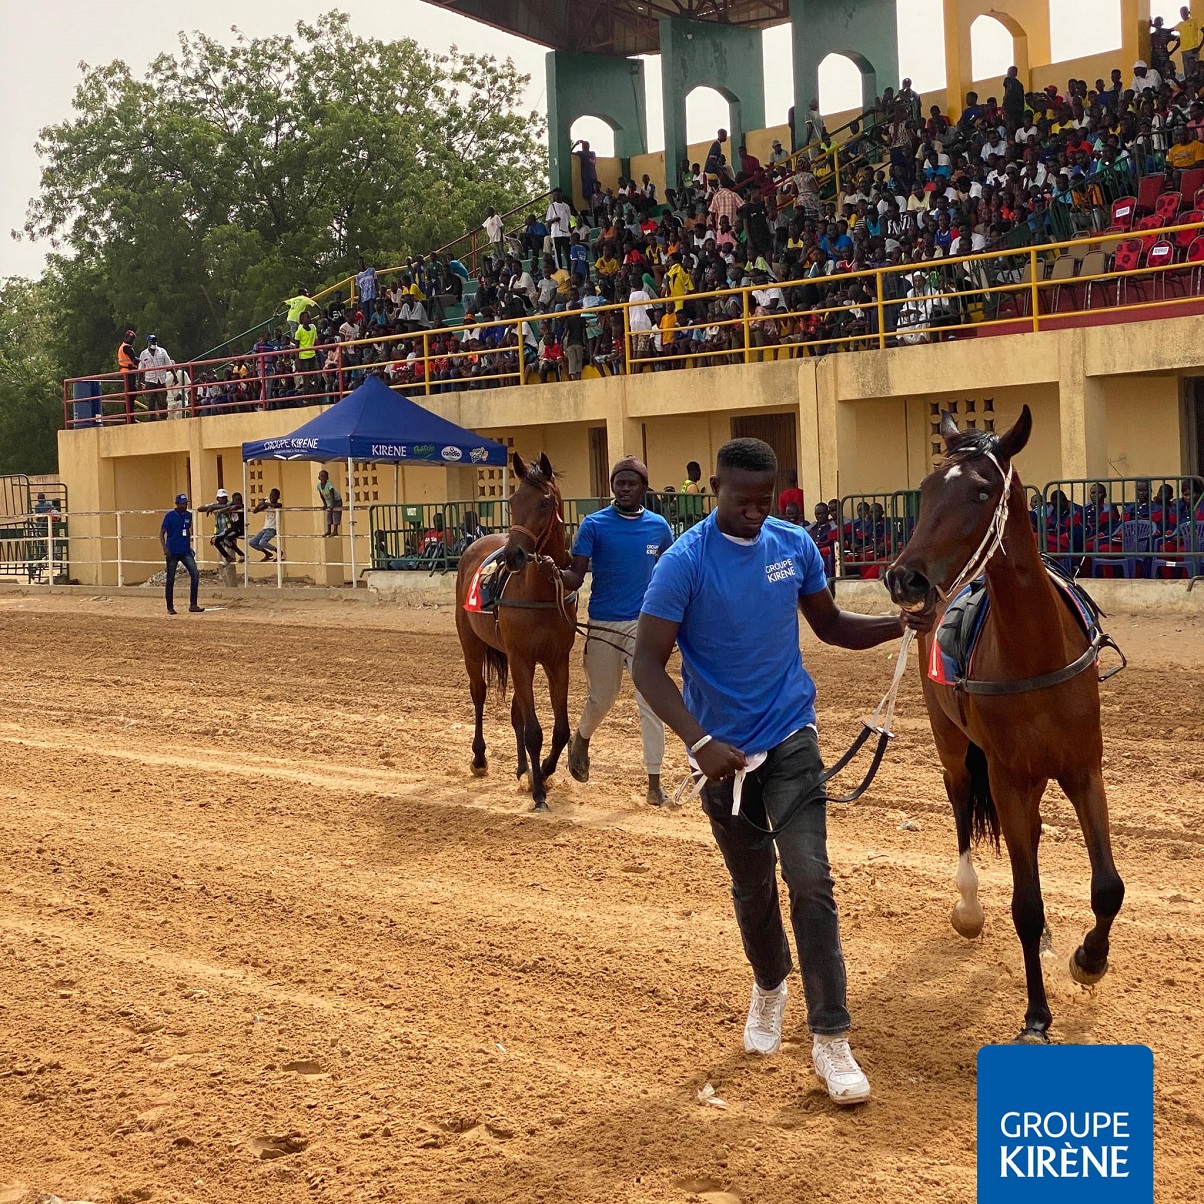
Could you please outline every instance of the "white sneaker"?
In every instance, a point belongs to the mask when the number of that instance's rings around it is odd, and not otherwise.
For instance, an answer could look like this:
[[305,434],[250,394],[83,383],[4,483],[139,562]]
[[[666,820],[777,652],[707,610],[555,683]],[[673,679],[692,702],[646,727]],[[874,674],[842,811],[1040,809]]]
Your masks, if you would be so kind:
[[870,1096],[870,1083],[851,1052],[847,1036],[827,1036],[816,1034],[813,1039],[812,1055],[814,1068],[819,1078],[825,1082],[831,1100],[841,1106],[852,1105],[866,1101]]
[[744,1032],[744,1047],[746,1052],[768,1055],[776,1053],[780,1047],[783,1016],[788,994],[787,982],[784,978],[777,988],[771,991],[762,990],[754,981],[749,1011]]

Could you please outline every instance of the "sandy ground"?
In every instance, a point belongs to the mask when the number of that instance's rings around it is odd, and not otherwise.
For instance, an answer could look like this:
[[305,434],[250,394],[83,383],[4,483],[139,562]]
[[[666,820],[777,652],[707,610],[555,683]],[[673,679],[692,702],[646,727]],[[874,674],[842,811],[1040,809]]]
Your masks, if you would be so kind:
[[[974,1194],[975,1053],[982,1044],[1013,1037],[1024,1009],[1020,951],[1010,923],[1007,863],[980,857],[987,925],[981,940],[965,944],[949,927],[956,845],[913,675],[907,677],[895,744],[870,797],[830,818],[858,1051],[873,1083],[874,1101],[853,1113],[831,1107],[812,1072],[799,990],[787,1014],[788,1041],[777,1058],[755,1061],[740,1046],[749,985],[719,858],[696,806],[665,814],[643,806],[637,721],[630,685],[594,743],[594,782],[582,787],[558,773],[545,819],[515,790],[508,710],[489,711],[490,777],[469,777],[471,710],[450,611],[264,600],[170,620],[147,598],[0,599],[0,1204],[50,1194],[108,1204],[148,1200],[244,1202],[312,1200],[659,1202],[970,1201]],[[1071,984],[1064,964],[1089,922],[1087,858],[1066,799],[1050,791],[1041,865],[1056,954],[1045,966],[1059,1039],[1149,1043],[1156,1053],[1158,1201],[1204,1199],[1201,1003],[1204,628],[1190,620],[1113,620],[1132,667],[1105,688],[1106,760],[1118,863],[1129,887],[1107,979],[1091,992]],[[828,754],[844,748],[888,681],[889,656],[819,650],[808,640]],[[709,1081],[728,1107],[702,1106],[697,1093]],[[572,714],[581,707],[581,674],[575,661]]]

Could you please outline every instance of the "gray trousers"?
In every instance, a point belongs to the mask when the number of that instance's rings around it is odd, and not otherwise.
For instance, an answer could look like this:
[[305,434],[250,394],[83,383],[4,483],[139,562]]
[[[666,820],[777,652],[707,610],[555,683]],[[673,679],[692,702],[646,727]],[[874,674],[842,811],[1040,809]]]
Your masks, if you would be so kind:
[[[620,689],[624,666],[630,675],[638,620],[619,622],[599,622],[591,620],[590,627],[610,643],[591,637],[586,639],[584,660],[588,689],[588,697],[578,727],[579,734],[588,741],[592,737],[613,705]],[[664,725],[637,690],[636,699],[639,711],[644,767],[648,775],[660,775],[665,749]]]
[[[790,950],[780,911],[776,870],[779,857],[790,897],[790,915],[800,965],[810,1031],[821,1034],[844,1033],[852,1025],[846,1003],[846,972],[839,934],[838,916],[826,846],[826,800],[815,784],[824,771],[815,731],[806,727],[770,750],[765,763],[745,778],[739,815],[732,817],[733,781],[707,782],[701,800],[729,872],[735,913],[744,948],[758,985],[767,991],[776,988],[792,971]],[[779,826],[792,806],[801,800],[785,830],[774,841],[754,829],[749,819],[766,829]]]

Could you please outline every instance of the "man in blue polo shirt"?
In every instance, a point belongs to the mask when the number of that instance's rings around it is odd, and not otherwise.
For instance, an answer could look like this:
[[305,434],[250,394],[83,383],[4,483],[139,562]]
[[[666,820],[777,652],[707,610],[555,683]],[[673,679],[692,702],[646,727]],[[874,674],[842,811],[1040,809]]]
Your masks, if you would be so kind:
[[[820,780],[823,770],[815,724],[815,686],[801,662],[798,611],[823,643],[863,650],[899,637],[910,616],[862,616],[839,610],[828,592],[822,557],[804,529],[768,517],[774,506],[777,460],[771,447],[758,439],[735,439],[720,448],[712,484],[717,509],[686,533],[662,556],[646,593],[639,623],[633,671],[634,682],[659,716],[682,738],[706,781],[701,798],[730,875],[736,917],[755,982],[743,1040],[746,1051],[769,1055],[779,1050],[791,955],[778,904],[776,859],[790,893],[790,909],[813,1040],[812,1063],[834,1102],[847,1106],[869,1099],[869,1082],[849,1049],[845,970],[826,844],[826,801]],[[681,652],[684,699],[665,669],[676,640]],[[764,830],[780,829],[771,840]]]
[[[631,455],[615,463],[610,480],[615,503],[583,518],[573,545],[571,566],[560,573],[568,591],[581,588],[587,570],[592,572],[589,618],[590,633],[585,644],[584,659],[589,695],[570,748],[568,762],[571,775],[580,782],[589,781],[589,742],[616,700],[625,665],[630,673],[637,624],[645,591],[659,556],[672,544],[672,531],[664,518],[643,508],[648,485],[647,469],[639,459]],[[659,806],[665,802],[660,780],[665,743],[664,726],[637,690],[648,804]]]
[[174,584],[178,565],[183,564],[190,576],[190,613],[203,613],[204,608],[198,606],[199,575],[191,542],[193,516],[188,508],[188,496],[182,492],[176,496],[174,509],[166,513],[161,524],[160,541],[166,560],[165,596],[168,615],[175,615],[174,602]]

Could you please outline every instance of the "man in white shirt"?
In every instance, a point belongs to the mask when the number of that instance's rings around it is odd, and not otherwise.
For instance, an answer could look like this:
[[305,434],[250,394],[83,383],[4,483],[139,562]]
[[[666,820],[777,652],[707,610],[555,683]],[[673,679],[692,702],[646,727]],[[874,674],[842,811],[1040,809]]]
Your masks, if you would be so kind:
[[1161,90],[1162,80],[1160,73],[1152,68],[1148,67],[1144,60],[1138,59],[1134,65],[1134,75],[1129,87],[1139,99],[1144,91],[1152,89],[1157,93]]
[[569,251],[571,228],[571,208],[564,200],[560,189],[554,189],[547,210],[545,218],[549,234],[553,242],[554,252],[558,266],[568,271],[571,267]]
[[425,328],[429,325],[427,314],[421,300],[412,296],[399,308],[397,320],[399,326],[404,333],[412,333]]
[[166,369],[172,366],[174,362],[166,350],[158,345],[156,335],[150,333],[147,337],[147,346],[141,353],[139,359],[139,371],[143,374],[144,387],[148,390],[147,407],[152,410],[164,410],[166,406],[166,398],[164,390],[166,385]]
[[[634,304],[629,310],[629,328],[632,333],[630,353],[633,359],[649,356],[650,351],[652,323],[649,306]],[[633,303],[648,302],[652,300],[639,278],[635,276],[628,300]],[[639,364],[633,370],[643,372],[643,364]]]
[[495,262],[500,263],[504,257],[504,221],[493,208],[489,208],[483,226],[487,236],[494,249]]

